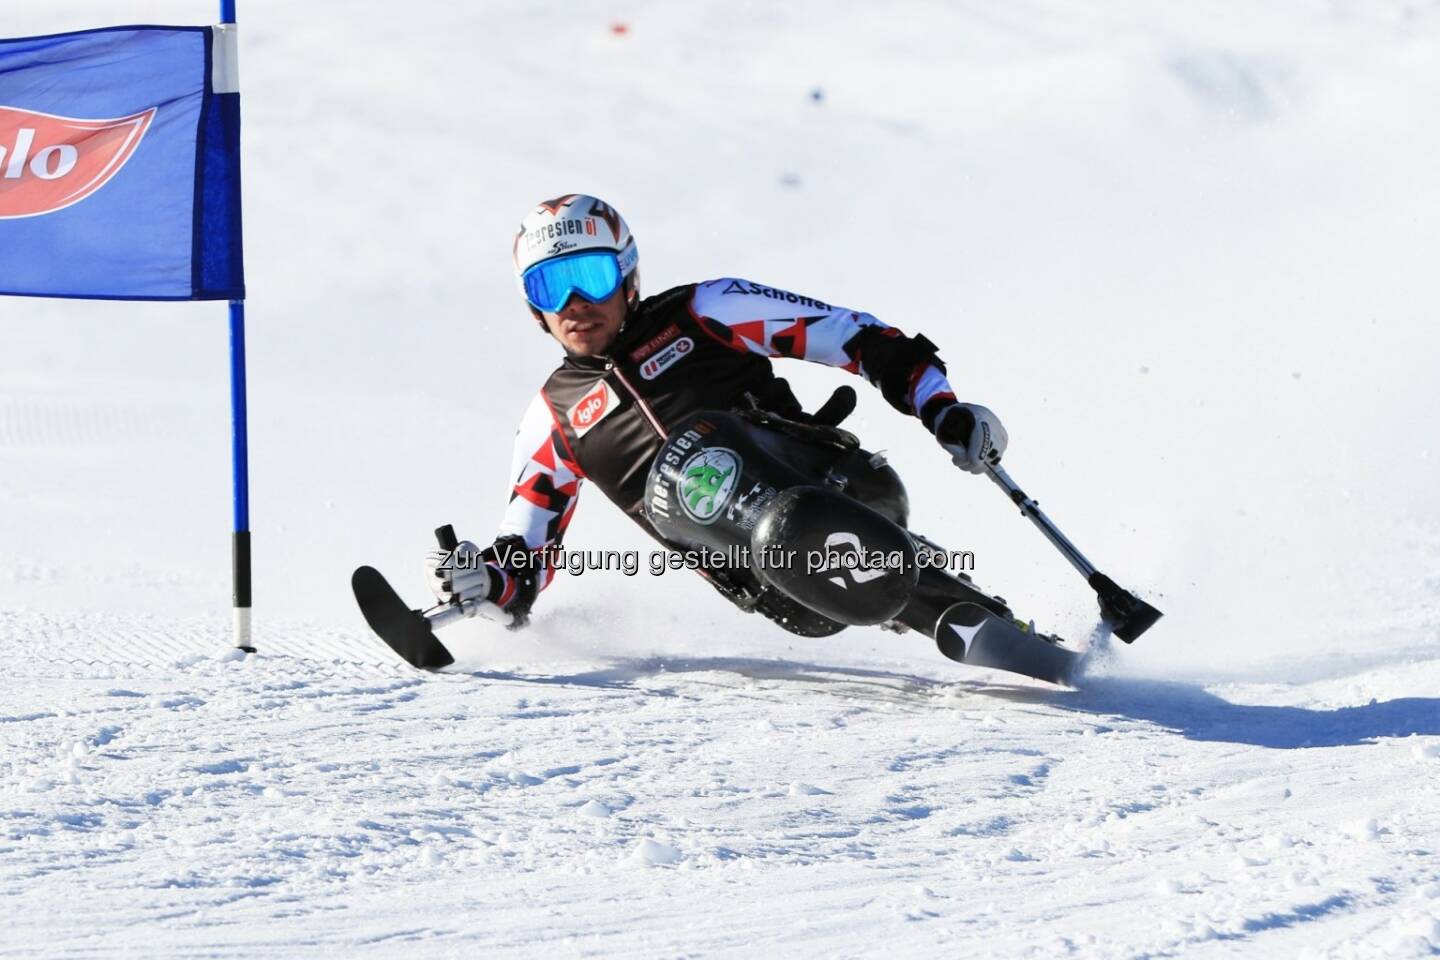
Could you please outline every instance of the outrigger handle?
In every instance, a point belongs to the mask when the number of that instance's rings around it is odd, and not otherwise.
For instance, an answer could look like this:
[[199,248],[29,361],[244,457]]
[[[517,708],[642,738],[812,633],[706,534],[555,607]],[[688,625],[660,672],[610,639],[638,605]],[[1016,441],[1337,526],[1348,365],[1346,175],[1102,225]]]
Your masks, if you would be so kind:
[[[495,604],[484,599],[441,603],[420,612],[433,629],[461,620],[479,615],[507,626],[513,623],[513,616]],[[445,524],[436,528],[434,532],[438,546],[448,552],[453,552],[458,546],[458,539],[452,524]]]
[[1152,606],[1121,587],[1106,575],[1098,571],[1078,549],[1040,509],[1037,502],[1026,494],[1001,466],[988,463],[985,468],[989,476],[1021,511],[1046,537],[1097,593],[1103,616],[1118,637],[1128,643],[1132,642],[1157,622],[1163,614]]

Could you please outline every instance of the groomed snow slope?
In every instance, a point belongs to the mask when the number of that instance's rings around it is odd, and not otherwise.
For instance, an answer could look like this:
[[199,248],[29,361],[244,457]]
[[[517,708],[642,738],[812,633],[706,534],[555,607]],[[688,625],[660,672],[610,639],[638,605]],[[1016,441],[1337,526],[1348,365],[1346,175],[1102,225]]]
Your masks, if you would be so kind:
[[[223,307],[7,300],[0,329],[0,895],[7,955],[924,956],[1430,956],[1440,951],[1440,517],[1435,510],[1440,217],[1440,4],[1411,2],[888,4],[403,5],[242,3],[258,657],[228,655],[228,458]],[[1010,469],[1099,563],[1168,613],[1139,644],[1103,656],[1077,691],[950,665],[913,638],[860,630],[803,643],[738,614],[694,579],[590,573],[556,583],[526,634],[458,626],[456,673],[419,676],[393,663],[352,611],[348,571],[375,562],[419,602],[418,559],[438,522],[485,540],[503,504],[512,425],[556,356],[519,307],[506,261],[516,220],[534,200],[575,189],[607,196],[637,230],[646,289],[732,273],[864,309],[940,343],[959,391],[998,410],[1011,432]],[[1082,638],[1094,622],[1083,584],[987,483],[956,474],[925,435],[867,391],[851,425],[907,477],[919,530],[976,556],[976,575],[1046,627]],[[9,36],[128,22],[205,22],[208,4],[16,1],[0,20]],[[650,548],[591,490],[568,541],[575,548]],[[839,375],[790,363],[784,373],[815,404]]]
[[[103,620],[17,625],[7,616],[0,637],[22,666],[0,721],[7,763],[0,767],[0,881],[10,933],[0,955],[691,956],[1430,956],[1437,941],[1440,730],[1433,699],[1406,694],[1440,682],[1436,666],[1377,669],[1330,684],[1219,686],[1109,678],[1068,693],[879,659],[706,656],[570,660],[540,656],[467,675],[423,676],[381,661],[380,650],[334,631],[310,631],[278,652],[240,662],[173,654],[198,642],[193,626]],[[96,636],[124,642],[138,662],[121,665],[83,661]]]

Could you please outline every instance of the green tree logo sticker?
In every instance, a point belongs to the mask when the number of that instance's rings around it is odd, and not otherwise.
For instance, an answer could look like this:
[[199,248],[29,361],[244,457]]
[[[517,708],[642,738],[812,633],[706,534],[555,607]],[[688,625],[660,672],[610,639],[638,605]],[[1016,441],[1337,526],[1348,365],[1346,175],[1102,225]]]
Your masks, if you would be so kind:
[[699,451],[687,459],[680,468],[680,474],[676,484],[682,509],[700,524],[708,524],[714,521],[729,500],[739,480],[741,460],[732,450],[717,447]]

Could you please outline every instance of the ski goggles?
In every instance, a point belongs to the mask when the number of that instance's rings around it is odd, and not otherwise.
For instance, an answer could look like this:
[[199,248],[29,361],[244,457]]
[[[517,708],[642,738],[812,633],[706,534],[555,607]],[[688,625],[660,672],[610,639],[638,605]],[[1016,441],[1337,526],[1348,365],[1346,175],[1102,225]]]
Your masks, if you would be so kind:
[[606,250],[595,250],[572,254],[544,261],[529,268],[522,275],[522,283],[527,300],[535,308],[543,312],[557,313],[575,293],[595,304],[610,298],[620,286],[623,278],[621,266],[616,253]]

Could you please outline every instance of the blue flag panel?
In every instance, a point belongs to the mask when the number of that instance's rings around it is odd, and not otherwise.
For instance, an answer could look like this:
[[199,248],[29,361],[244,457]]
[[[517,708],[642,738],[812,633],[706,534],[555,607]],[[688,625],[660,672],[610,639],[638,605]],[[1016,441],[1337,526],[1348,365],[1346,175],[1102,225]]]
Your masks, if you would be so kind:
[[111,299],[240,299],[244,298],[239,181],[239,94],[212,89],[213,32],[211,27],[157,27],[139,26],[0,41],[0,294]]

